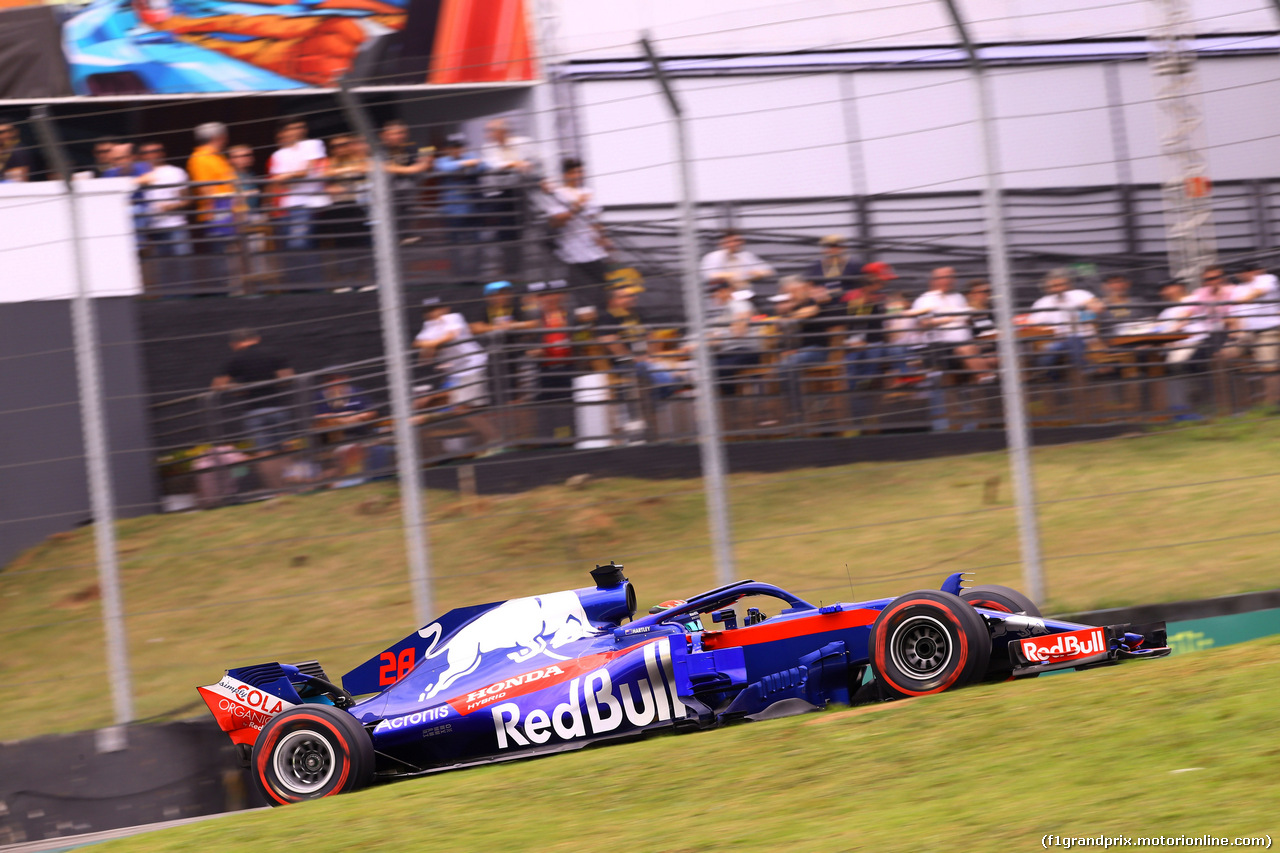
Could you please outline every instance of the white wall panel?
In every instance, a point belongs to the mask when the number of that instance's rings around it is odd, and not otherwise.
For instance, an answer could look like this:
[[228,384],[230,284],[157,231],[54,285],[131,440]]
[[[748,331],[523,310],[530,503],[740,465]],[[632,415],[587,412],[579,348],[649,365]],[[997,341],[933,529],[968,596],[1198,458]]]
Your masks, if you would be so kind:
[[1158,183],[1164,178],[1160,155],[1160,118],[1154,101],[1155,91],[1148,64],[1144,62],[1122,63],[1118,66],[1121,98],[1129,150],[1131,157],[1132,176],[1135,183]]
[[1117,180],[1103,73],[1101,65],[1065,65],[1048,67],[995,69],[990,73],[1004,182],[1006,187],[1038,187],[1112,184]]
[[863,136],[863,150],[870,193],[958,190],[982,187],[981,153],[974,90],[966,70],[932,70],[928,71],[871,73],[855,75],[859,123]]
[[1210,173],[1217,181],[1280,175],[1280,112],[1275,105],[1280,104],[1280,59],[1273,57],[1250,57],[1232,60],[1210,60],[1199,63],[1199,77],[1204,94],[1201,100]]
[[[3,272],[0,276],[0,302],[69,299],[75,295],[77,286],[71,240],[71,220],[62,182],[47,181],[27,183],[0,183],[0,257],[3,261]],[[76,181],[88,294],[95,297],[138,295],[142,292],[141,280],[130,201],[134,183],[125,177]]]
[[[767,52],[804,49],[939,45],[957,42],[941,0],[867,0],[858,4],[843,0],[792,0],[771,4],[755,0],[705,0],[693,5],[684,0],[557,0],[559,48],[574,58],[630,57],[640,54],[634,45],[640,32],[648,29],[663,52],[678,55]],[[1149,0],[957,0],[977,41],[987,43],[1145,35],[1154,23],[1154,9]],[[1190,0],[1196,31],[1203,34],[1275,31],[1277,25],[1276,10],[1260,0]]]
[[873,47],[948,43],[953,33],[940,0],[870,0],[857,4],[842,0],[791,0],[772,4],[754,0],[702,0],[695,5],[683,0],[559,0],[559,48],[576,59],[637,56],[635,43],[641,31],[648,30],[662,52],[683,55],[697,55],[807,49]]
[[673,133],[666,121],[667,108],[654,80],[578,83],[575,93],[587,172],[597,198],[603,204],[620,204],[668,202],[678,198]]
[[824,74],[799,77],[761,77],[747,82],[747,78],[681,80],[676,83],[691,125],[699,199],[769,198],[852,194],[848,145],[841,109],[838,75]]

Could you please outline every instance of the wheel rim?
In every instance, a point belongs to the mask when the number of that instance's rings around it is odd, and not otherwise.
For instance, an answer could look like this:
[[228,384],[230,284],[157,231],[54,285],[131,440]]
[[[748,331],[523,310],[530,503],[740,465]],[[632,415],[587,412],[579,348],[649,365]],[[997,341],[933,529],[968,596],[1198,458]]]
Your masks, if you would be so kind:
[[917,680],[927,680],[944,671],[951,662],[954,650],[950,636],[941,622],[930,616],[918,615],[906,619],[896,627],[890,642],[892,660],[896,667],[905,674]]
[[324,787],[334,773],[336,762],[333,747],[325,737],[308,730],[301,730],[290,733],[283,738],[277,747],[274,760],[276,775],[282,784],[292,792],[303,795],[312,794]]

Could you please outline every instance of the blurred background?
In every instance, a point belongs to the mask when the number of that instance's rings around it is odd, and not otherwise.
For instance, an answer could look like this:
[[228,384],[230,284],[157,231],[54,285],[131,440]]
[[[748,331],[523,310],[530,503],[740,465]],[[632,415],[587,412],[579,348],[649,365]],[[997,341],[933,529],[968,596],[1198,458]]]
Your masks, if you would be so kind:
[[[10,691],[0,710],[0,740],[104,729],[109,753],[152,723],[199,713],[194,687],[247,662],[317,658],[339,674],[447,608],[585,585],[586,570],[615,558],[650,604],[750,576],[829,602],[896,595],[960,571],[1030,591],[1049,614],[1253,593],[1271,588],[1280,378],[1280,248],[1280,7],[1257,0],[1128,0],[1091,5],[997,0],[766,4],[559,0],[408,0],[293,6],[145,0],[36,5],[10,1],[0,8],[0,671]],[[170,817],[211,809],[179,802]],[[239,801],[214,784],[215,806]],[[1212,643],[1188,634],[1180,652]]]

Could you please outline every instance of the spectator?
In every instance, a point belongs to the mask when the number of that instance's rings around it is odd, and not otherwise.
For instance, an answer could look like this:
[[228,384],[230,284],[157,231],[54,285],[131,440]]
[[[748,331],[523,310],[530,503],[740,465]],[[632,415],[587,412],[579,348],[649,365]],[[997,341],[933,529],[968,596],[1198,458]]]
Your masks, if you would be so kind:
[[[106,178],[126,177],[136,179],[140,178],[150,170],[149,163],[136,161],[134,157],[134,146],[130,143],[121,143],[114,146],[111,158],[112,166],[101,173],[101,177]],[[131,203],[135,229],[140,243],[153,243],[152,235],[148,233],[148,218],[147,204],[142,186],[138,186],[132,194]]]
[[235,190],[235,171],[223,155],[227,140],[226,126],[219,122],[209,122],[197,126],[194,132],[197,145],[187,163],[187,172],[192,185],[192,192],[197,198],[198,216],[202,229],[201,237],[205,239],[204,250],[213,254],[227,251],[229,238],[234,234],[233,226]]
[[109,139],[103,139],[95,143],[93,148],[94,160],[94,170],[99,177],[105,177],[108,170],[114,168],[117,144],[115,140]]
[[305,251],[312,248],[311,237],[316,210],[329,204],[323,181],[315,180],[323,175],[326,152],[322,141],[309,138],[306,122],[296,118],[288,118],[281,123],[277,132],[278,149],[273,153],[268,163],[268,173],[273,180],[279,183],[277,204],[282,216],[281,232],[285,240],[285,248],[294,251]]
[[249,221],[256,221],[261,209],[261,191],[258,177],[255,173],[255,156],[252,148],[247,145],[234,145],[227,149],[227,159],[233,170],[234,176],[235,207],[246,214]]
[[482,307],[483,318],[470,323],[473,334],[486,334],[498,331],[528,330],[537,326],[536,320],[527,320],[522,317],[523,309],[515,300],[513,284],[504,280],[487,283],[483,289],[484,299]]
[[979,350],[971,343],[972,334],[969,324],[969,303],[962,294],[954,292],[955,270],[951,267],[938,267],[931,272],[929,289],[915,300],[907,315],[915,316],[927,347],[926,358],[935,370],[957,370],[962,368],[966,359],[975,357]]
[[352,134],[340,134],[330,138],[329,155],[324,169],[325,189],[329,197],[329,205],[318,211],[316,232],[329,238],[334,248],[363,248],[369,245],[368,219],[369,159],[362,140]]
[[839,234],[830,234],[820,238],[821,257],[810,266],[807,272],[808,278],[830,289],[838,297],[855,288],[858,283],[858,264],[848,251],[845,239]]
[[34,171],[33,159],[29,150],[21,146],[21,137],[17,126],[10,122],[0,120],[0,182],[27,182]]
[[408,244],[420,241],[420,235],[411,234],[413,211],[422,176],[432,169],[435,150],[430,147],[417,147],[411,138],[409,126],[402,120],[394,119],[385,123],[378,134],[385,153],[384,170],[393,177],[391,181],[397,229],[401,236],[402,243]]
[[488,403],[487,373],[488,355],[475,339],[464,317],[453,310],[437,296],[424,299],[424,323],[414,342],[422,360],[434,363],[437,371],[441,376],[443,388],[449,392],[449,404],[462,413]]
[[828,362],[830,355],[830,343],[832,336],[844,332],[845,306],[835,299],[826,287],[793,275],[782,282],[791,295],[779,315],[792,327],[795,347],[783,353],[779,362],[780,368],[793,412],[802,412],[801,391],[801,379],[804,368]]
[[1230,347],[1231,337],[1238,325],[1235,314],[1239,309],[1238,298],[1250,295],[1248,291],[1233,284],[1221,266],[1209,266],[1202,273],[1202,286],[1195,290],[1186,301],[1190,309],[1189,316],[1198,318],[1207,338],[1199,342],[1194,359],[1197,363],[1206,362],[1220,354],[1233,358],[1239,351]]
[[846,359],[848,376],[853,382],[864,382],[876,376],[885,369],[891,354],[888,348],[884,326],[886,307],[885,284],[897,278],[892,268],[884,262],[872,262],[863,267],[862,286],[846,293],[841,299],[849,319],[850,334],[846,341],[847,352]]
[[966,291],[966,299],[970,309],[969,324],[973,339],[973,354],[966,357],[965,366],[980,384],[994,382],[997,378],[996,372],[998,365],[996,337],[997,325],[992,306],[992,286],[987,280],[978,278],[970,281]]
[[1240,343],[1249,349],[1258,369],[1263,375],[1264,403],[1269,406],[1280,406],[1280,289],[1276,276],[1271,274],[1261,264],[1253,264],[1242,269],[1238,276],[1240,283],[1236,292],[1237,304],[1232,313],[1239,324]]
[[1144,312],[1134,304],[1131,281],[1128,277],[1120,274],[1106,276],[1102,286],[1103,294],[1100,300],[1101,306],[1097,321],[1097,327],[1100,334],[1108,336],[1120,334],[1124,328],[1143,319]]
[[165,162],[165,148],[158,142],[143,143],[141,151],[148,170],[137,181],[146,187],[142,192],[146,213],[149,238],[159,256],[186,256],[192,253],[187,217],[183,211],[190,203],[187,195],[188,173],[183,169]]
[[1208,338],[1204,323],[1195,316],[1195,306],[1187,304],[1189,300],[1184,286],[1179,281],[1170,281],[1161,288],[1161,297],[1169,305],[1159,313],[1157,320],[1160,331],[1164,333],[1186,335],[1183,339],[1166,344],[1165,360],[1173,377],[1167,385],[1167,398],[1176,420],[1198,420],[1200,416],[1190,413],[1188,383],[1180,374],[1195,372],[1203,362],[1196,355],[1199,348]]
[[379,417],[376,409],[358,387],[353,384],[349,372],[338,370],[329,375],[314,395],[315,428],[321,432],[324,443],[332,447],[332,464],[325,474],[326,480],[341,477],[351,478],[334,485],[355,485],[362,481],[359,477],[365,470],[365,440],[374,432],[373,422]]
[[473,335],[481,336],[490,356],[490,363],[494,370],[495,384],[500,383],[502,392],[497,399],[499,403],[513,399],[520,367],[519,360],[520,355],[515,346],[517,333],[535,328],[538,321],[525,318],[521,305],[516,301],[512,284],[506,280],[487,283],[483,288],[484,298],[479,308],[479,317],[469,324]]
[[465,157],[466,138],[460,134],[452,134],[446,140],[441,156],[436,158],[434,167],[439,176],[438,181],[441,210],[445,218],[447,242],[451,244],[451,265],[455,276],[467,277],[474,274],[477,268],[476,259],[468,247],[477,242],[481,227],[475,207],[479,199],[479,179],[486,166],[478,157]]
[[230,343],[233,355],[213,381],[211,387],[216,391],[238,391],[238,398],[245,408],[244,425],[256,455],[263,456],[278,451],[288,437],[291,419],[288,405],[285,399],[287,388],[281,381],[294,375],[293,370],[282,356],[261,345],[259,333],[251,329],[239,329],[232,333]]
[[554,238],[556,256],[568,267],[568,283],[576,291],[597,289],[603,286],[607,273],[607,262],[611,247],[600,221],[601,208],[593,202],[591,191],[583,186],[583,162],[574,158],[567,158],[562,163],[563,185],[545,196],[545,213]]
[[745,243],[739,232],[729,229],[722,236],[719,249],[707,254],[701,262],[701,272],[705,282],[723,279],[728,281],[734,286],[735,290],[750,289],[752,285],[775,274],[773,268],[752,253],[744,249]]
[[1046,345],[1037,358],[1038,367],[1051,367],[1061,362],[1065,356],[1068,364],[1077,369],[1084,369],[1087,350],[1087,340],[1093,333],[1092,322],[1105,307],[1099,299],[1089,291],[1072,287],[1072,274],[1065,268],[1056,268],[1048,274],[1044,282],[1045,295],[1032,304],[1032,312],[1025,321],[1031,325],[1052,328],[1053,339]]
[[537,398],[540,402],[569,400],[572,396],[572,381],[575,374],[574,351],[570,329],[572,322],[564,303],[563,288],[554,288],[540,282],[529,285],[530,292],[536,295],[537,328],[539,332],[541,346],[530,353],[537,365],[539,390]]
[[[616,368],[633,370],[643,387],[649,387],[659,399],[666,399],[679,390],[677,380],[670,370],[652,356],[647,327],[636,310],[636,298],[645,289],[638,285],[624,283],[610,288],[606,306],[600,318],[606,332],[597,338],[606,348]],[[677,357],[683,353],[662,348],[662,361]]]
[[480,158],[485,164],[485,175],[483,179],[486,212],[491,216],[495,227],[494,239],[501,244],[502,265],[501,269],[503,276],[514,276],[520,271],[522,258],[522,233],[521,222],[525,209],[526,189],[533,176],[534,171],[530,156],[526,153],[530,144],[528,139],[511,135],[506,120],[499,118],[488,122],[485,129],[486,140],[480,151]]
[[711,306],[706,319],[707,332],[717,371],[717,382],[723,393],[733,394],[737,387],[730,382],[740,370],[757,365],[761,359],[759,349],[751,330],[750,323],[753,311],[750,299],[751,291],[735,291],[729,281],[721,279],[712,282],[709,286]]

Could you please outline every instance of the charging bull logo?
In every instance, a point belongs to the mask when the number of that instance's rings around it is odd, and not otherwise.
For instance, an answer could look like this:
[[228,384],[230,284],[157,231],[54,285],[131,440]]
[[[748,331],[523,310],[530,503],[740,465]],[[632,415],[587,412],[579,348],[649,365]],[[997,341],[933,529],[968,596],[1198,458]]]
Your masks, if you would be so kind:
[[419,635],[429,641],[423,658],[430,661],[446,654],[447,666],[433,685],[419,695],[418,702],[427,701],[459,680],[477,670],[490,654],[511,650],[504,655],[515,663],[522,663],[540,655],[563,661],[569,659],[552,651],[574,641],[596,634],[575,592],[565,591],[546,595],[510,600],[484,613],[458,631],[446,644],[436,648],[442,632],[437,622],[419,631]]

